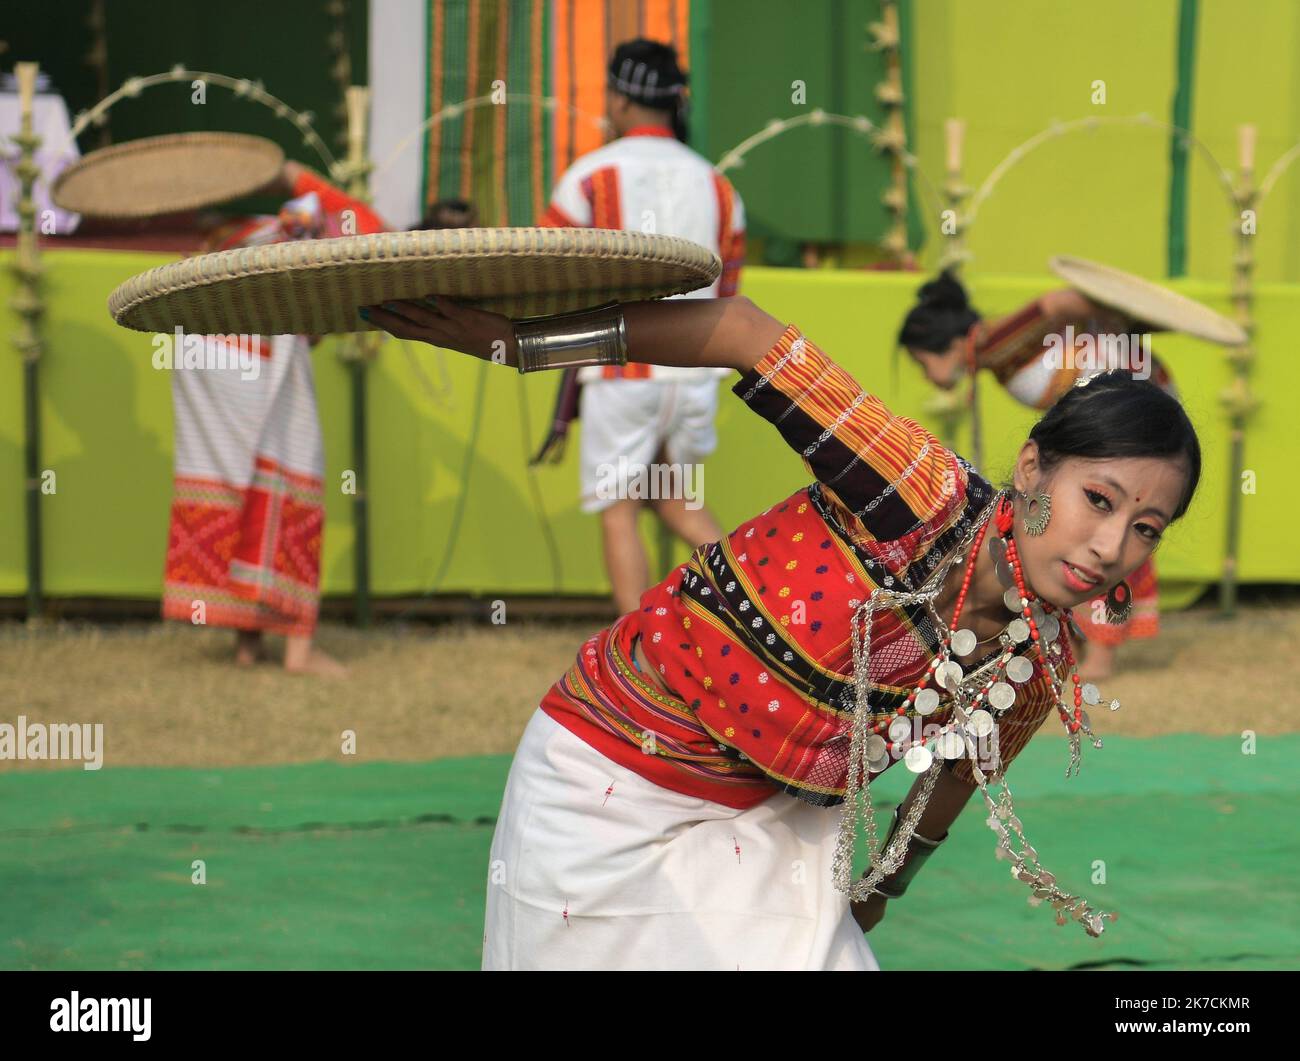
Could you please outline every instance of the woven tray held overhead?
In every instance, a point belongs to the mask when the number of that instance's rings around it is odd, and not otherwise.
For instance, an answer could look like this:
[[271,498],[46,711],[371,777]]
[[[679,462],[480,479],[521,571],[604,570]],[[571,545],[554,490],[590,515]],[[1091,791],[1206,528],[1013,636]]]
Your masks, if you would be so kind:
[[109,309],[118,324],[141,331],[184,331],[209,334],[319,334],[357,332],[371,328],[356,312],[362,306],[442,295],[515,318],[579,310],[610,301],[626,302],[686,293],[712,285],[722,268],[714,252],[681,238],[627,231],[563,228],[478,228],[386,233],[281,243],[202,255],[150,270],[126,281],[110,294]]
[[63,209],[90,217],[120,220],[140,219],[218,205],[261,190],[280,173],[285,157],[277,144],[262,137],[222,132],[193,132],[140,139],[94,151],[63,171],[50,191],[54,202]]

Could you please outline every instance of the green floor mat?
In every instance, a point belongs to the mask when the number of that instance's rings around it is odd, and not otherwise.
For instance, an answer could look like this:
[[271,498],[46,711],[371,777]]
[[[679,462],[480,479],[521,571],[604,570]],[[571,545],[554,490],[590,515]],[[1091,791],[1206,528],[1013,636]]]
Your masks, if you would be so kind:
[[[325,764],[221,770],[129,769],[6,772],[0,783],[0,968],[475,969],[479,962],[487,853],[509,759],[485,757],[414,764]],[[1088,939],[1075,923],[1057,928],[1049,910],[1027,906],[1027,890],[996,859],[978,795],[954,827],[950,840],[869,937],[884,969],[1271,969],[1300,967],[1300,914],[1291,898],[1300,857],[1296,813],[1300,735],[1260,737],[1257,754],[1243,755],[1240,740],[1181,735],[1156,739],[1108,738],[1102,752],[1085,746],[1083,774],[1064,779],[1065,741],[1038,738],[1021,754],[1009,776],[1026,834],[1061,886],[1121,915],[1100,940]],[[882,807],[901,796],[911,778],[897,767],[874,790]],[[205,862],[207,884],[190,883],[195,859]]]

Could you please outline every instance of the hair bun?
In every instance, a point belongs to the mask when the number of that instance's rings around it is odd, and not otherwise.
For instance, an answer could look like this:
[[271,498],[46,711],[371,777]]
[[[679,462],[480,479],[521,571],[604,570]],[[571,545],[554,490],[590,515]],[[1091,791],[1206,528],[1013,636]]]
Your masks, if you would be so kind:
[[898,336],[899,345],[935,353],[945,353],[954,339],[965,335],[981,317],[971,305],[964,287],[951,271],[946,270],[922,286],[917,293],[918,303],[908,312]]
[[949,270],[944,270],[934,279],[923,285],[918,292],[918,301],[924,306],[962,311],[970,308],[967,294],[963,286]]

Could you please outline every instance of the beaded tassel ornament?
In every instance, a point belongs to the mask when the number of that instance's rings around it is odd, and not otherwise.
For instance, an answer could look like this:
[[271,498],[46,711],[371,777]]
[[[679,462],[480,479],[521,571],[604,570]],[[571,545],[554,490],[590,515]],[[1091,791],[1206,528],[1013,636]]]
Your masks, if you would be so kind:
[[[1032,680],[1035,666],[1017,647],[1036,648],[1056,697],[1058,712],[1069,736],[1070,757],[1065,776],[1079,772],[1081,733],[1100,749],[1103,742],[1093,734],[1084,704],[1095,705],[1102,699],[1095,685],[1081,683],[1067,633],[1068,613],[1038,600],[1026,587],[1012,532],[1013,509],[1006,491],[999,492],[947,561],[939,566],[916,592],[877,588],[855,613],[851,623],[855,694],[845,798],[833,867],[836,888],[858,902],[875,893],[876,885],[902,867],[911,839],[947,760],[971,756],[973,774],[990,814],[985,823],[997,835],[996,858],[1012,862],[1011,874],[1031,888],[1030,906],[1049,901],[1061,926],[1072,916],[1090,936],[1101,936],[1105,920],[1116,921],[1118,914],[1095,909],[1085,899],[1058,889],[1055,876],[1043,868],[1022,829],[999,761],[988,776],[979,767],[976,742],[993,734],[997,718],[1009,713],[1017,699],[1015,686]],[[923,677],[893,716],[873,725],[868,671],[872,625],[876,610],[924,602],[940,636],[939,652]],[[1005,603],[1017,615],[999,636],[1001,650],[996,658],[967,675],[952,655],[969,655],[978,646],[973,631],[956,627],[991,518],[998,533],[988,542],[999,580],[1006,586]],[[878,773],[901,754],[910,772],[925,774],[920,791],[885,850],[879,850],[868,773]],[[909,710],[922,717],[938,709],[939,697],[931,682],[952,694],[952,718],[939,732],[914,740]],[[950,626],[939,617],[935,604],[952,564],[966,562],[967,566]],[[871,867],[863,878],[851,879],[859,820],[864,815]],[[1073,683],[1073,711],[1066,706],[1063,688],[1051,659],[1064,658]],[[990,779],[1001,786],[995,798],[990,792]],[[1110,701],[1111,710],[1119,709],[1119,700]]]

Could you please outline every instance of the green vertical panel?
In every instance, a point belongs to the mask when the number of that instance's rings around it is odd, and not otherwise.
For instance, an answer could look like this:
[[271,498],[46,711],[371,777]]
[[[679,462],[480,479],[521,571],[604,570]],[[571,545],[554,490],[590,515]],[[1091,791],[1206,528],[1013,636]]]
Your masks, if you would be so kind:
[[[470,168],[470,196],[483,223],[492,226],[508,225],[502,198],[504,191],[498,179],[498,162],[496,158],[496,126],[499,116],[496,104],[478,105],[467,113],[465,120],[467,129],[472,122],[473,135],[468,156],[462,155],[463,164]],[[476,79],[466,85],[465,99],[473,99],[490,94],[496,76],[498,49],[502,10],[507,0],[479,0],[476,36],[468,45],[477,50]]]
[[[473,45],[468,39],[468,0],[433,0],[443,3],[444,42],[442,51],[443,69],[441,83],[443,107],[466,100],[468,91],[468,49]],[[461,152],[467,115],[444,120],[441,124],[441,141],[438,198],[459,197],[461,184]]]
[[[423,118],[426,122],[432,114],[434,57],[433,52],[433,30],[435,18],[432,6],[441,0],[429,0],[429,6],[425,13],[425,42],[424,53],[426,68],[424,82],[425,102],[423,110]],[[421,137],[421,171],[419,208],[421,219],[428,213],[429,199],[430,155],[431,128],[425,125]]]
[[[542,137],[542,170],[541,177],[544,201],[549,201],[550,188],[553,159],[555,111],[543,107],[541,119],[541,128],[534,133]],[[544,4],[541,53],[543,68],[542,93],[549,98],[554,98],[555,92],[552,59],[553,24],[552,17],[552,5],[546,0],[535,0]]]
[[[507,105],[506,207],[508,212],[504,223],[515,226],[532,224],[532,151],[531,102],[512,100]],[[511,0],[509,12],[508,72],[506,77],[507,89],[510,96],[531,94],[532,75],[531,28],[534,4],[543,0]]]
[[[879,0],[836,0],[825,8],[825,17],[809,18],[807,9],[776,0],[712,0],[709,14],[727,30],[725,39],[697,42],[707,52],[709,93],[698,109],[707,113],[707,138],[697,141],[714,160],[775,120],[804,118],[816,110],[864,116],[878,125],[885,116],[874,95],[885,74],[884,56],[871,48],[867,24],[881,18]],[[885,235],[890,219],[880,200],[890,181],[889,160],[875,151],[868,136],[840,125],[800,125],[749,151],[742,166],[728,172],[745,201],[749,232],[767,240],[770,253],[783,244],[782,258],[796,258],[798,244],[808,241],[873,243]],[[693,35],[699,29],[693,12]]]
[[1191,147],[1186,137],[1176,130],[1192,131],[1192,106],[1194,95],[1195,65],[1198,7],[1198,0],[1180,0],[1176,58],[1177,74],[1171,121],[1176,128],[1170,135],[1170,181],[1168,231],[1168,277],[1178,277],[1186,274],[1188,157]]
[[709,118],[713,104],[711,91],[713,35],[713,0],[691,0],[689,12],[690,100],[688,139],[691,146],[707,158],[716,159],[723,146],[713,143],[713,130]]
[[346,31],[348,35],[348,47],[352,85],[370,85],[369,54],[369,38],[370,0],[359,0],[347,8],[345,15]]

